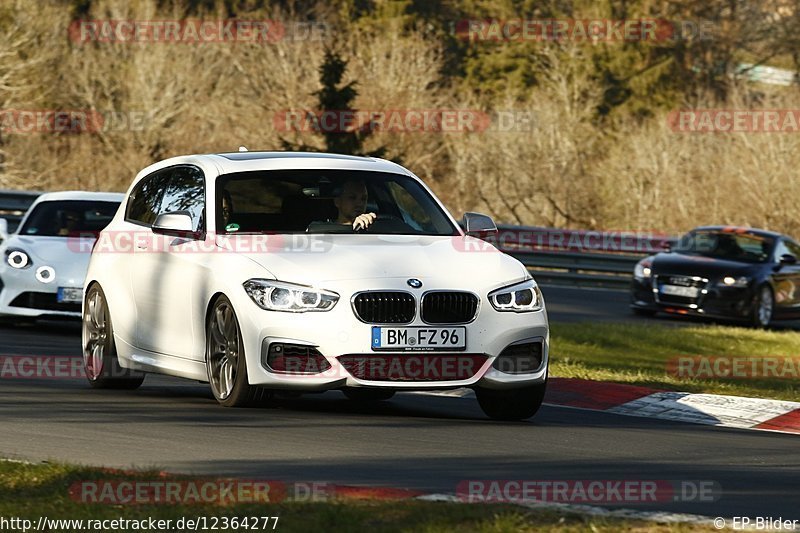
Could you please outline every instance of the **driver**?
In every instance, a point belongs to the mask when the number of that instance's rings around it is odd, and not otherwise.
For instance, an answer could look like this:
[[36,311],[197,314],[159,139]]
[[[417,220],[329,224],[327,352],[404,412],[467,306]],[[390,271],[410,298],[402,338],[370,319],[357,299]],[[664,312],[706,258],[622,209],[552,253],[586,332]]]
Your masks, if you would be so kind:
[[338,217],[336,222],[340,224],[352,224],[353,230],[366,229],[374,222],[377,216],[374,212],[364,213],[368,198],[368,192],[365,182],[351,179],[343,183],[341,192],[338,197],[334,198],[334,203],[338,210]]

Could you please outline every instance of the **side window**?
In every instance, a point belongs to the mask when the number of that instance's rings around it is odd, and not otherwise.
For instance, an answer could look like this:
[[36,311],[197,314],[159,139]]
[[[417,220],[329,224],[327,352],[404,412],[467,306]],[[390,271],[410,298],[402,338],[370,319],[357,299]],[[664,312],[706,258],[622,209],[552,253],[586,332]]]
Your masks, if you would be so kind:
[[204,231],[204,202],[205,198],[204,183],[204,177],[202,171],[194,167],[187,166],[170,169],[168,183],[164,191],[158,214],[177,211],[185,211],[191,216],[194,231]]
[[800,259],[800,247],[798,244],[791,241],[785,241],[785,242],[790,254],[794,255],[799,261]]
[[158,215],[159,207],[168,176],[164,170],[155,173],[147,177],[140,181],[130,194],[126,208],[126,221],[148,225],[152,225]]
[[774,256],[775,262],[779,262],[781,257],[786,254],[790,254],[793,255],[800,260],[800,245],[792,241],[781,239],[778,243],[775,249]]

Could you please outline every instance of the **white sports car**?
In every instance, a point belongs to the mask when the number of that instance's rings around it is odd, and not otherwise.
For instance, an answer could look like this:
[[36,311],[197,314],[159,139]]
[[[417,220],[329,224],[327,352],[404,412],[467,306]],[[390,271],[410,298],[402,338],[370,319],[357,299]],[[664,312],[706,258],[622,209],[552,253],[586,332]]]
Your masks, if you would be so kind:
[[209,382],[218,403],[233,407],[257,401],[272,390],[319,391],[338,389],[355,401],[386,400],[396,392],[472,387],[486,415],[500,420],[532,417],[541,405],[547,380],[549,335],[547,318],[540,289],[522,264],[478,238],[497,230],[490,217],[467,212],[462,229],[423,182],[407,169],[383,159],[328,154],[266,152],[242,152],[176,157],[153,165],[138,173],[119,212],[100,235],[92,253],[83,304],[83,347],[87,376],[94,387],[133,388],[141,384],[145,373],[154,372]]
[[41,194],[27,211],[16,233],[9,236],[0,246],[0,315],[10,315],[32,319],[45,316],[67,316],[80,317],[84,280],[90,257],[91,246],[97,234],[110,222],[124,198],[124,194],[75,191]]

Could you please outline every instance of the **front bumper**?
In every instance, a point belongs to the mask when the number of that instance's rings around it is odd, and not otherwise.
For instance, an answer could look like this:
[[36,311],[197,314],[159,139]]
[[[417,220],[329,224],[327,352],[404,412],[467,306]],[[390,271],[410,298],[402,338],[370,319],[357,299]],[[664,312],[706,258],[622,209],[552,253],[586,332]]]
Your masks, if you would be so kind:
[[55,279],[48,283],[43,283],[36,279],[35,268],[21,269],[5,268],[0,269],[0,315],[4,315],[34,318],[48,316],[81,317],[81,302],[57,302],[58,287],[83,288],[84,277],[68,272],[60,273],[57,267]]
[[716,281],[712,279],[704,288],[704,292],[697,298],[683,298],[677,297],[667,298],[655,292],[651,280],[642,280],[634,277],[631,287],[631,308],[680,315],[697,316],[713,318],[736,319],[747,319],[752,313],[755,300],[755,291],[750,287],[737,288],[717,286]]
[[[365,289],[363,282],[354,282],[338,287],[325,286],[341,295],[340,300],[329,312],[289,313],[267,311],[258,307],[242,290],[234,302],[243,336],[250,384],[279,389],[326,390],[347,387],[376,387],[403,390],[441,389],[479,386],[496,389],[519,388],[543,383],[546,379],[549,359],[549,328],[545,310],[529,313],[496,312],[487,301],[487,293],[479,294],[481,302],[477,316],[471,323],[457,325],[466,327],[466,349],[456,352],[376,352],[372,350],[372,324],[361,322],[355,315],[349,301],[354,294]],[[273,342],[313,346],[325,359],[331,367],[321,372],[303,374],[298,372],[282,373],[271,371],[265,361],[265,354]],[[498,356],[511,345],[533,339],[542,343],[541,365],[523,373],[507,373],[492,367]],[[391,356],[393,369],[409,373],[401,379],[373,379],[374,373],[353,371],[353,357],[361,357],[367,366],[375,355]],[[423,291],[410,291],[403,281],[381,280],[380,290],[402,290],[413,293],[417,300]],[[400,327],[451,327],[425,324],[417,313],[413,321]],[[468,367],[466,359],[473,361],[469,375],[456,371]],[[450,368],[454,373],[443,372],[442,368]]]

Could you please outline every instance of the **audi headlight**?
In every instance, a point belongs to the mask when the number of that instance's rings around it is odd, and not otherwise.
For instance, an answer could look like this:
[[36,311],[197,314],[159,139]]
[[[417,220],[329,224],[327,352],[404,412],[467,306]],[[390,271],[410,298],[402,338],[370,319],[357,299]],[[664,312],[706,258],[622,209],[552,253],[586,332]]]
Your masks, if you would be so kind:
[[739,288],[746,288],[749,283],[749,279],[746,277],[740,277],[736,278],[731,276],[726,276],[721,280],[719,284],[726,287]]
[[18,269],[22,269],[30,267],[32,265],[32,261],[29,255],[24,251],[20,249],[8,249],[5,253],[6,257],[5,259],[7,264],[13,268]]
[[637,263],[634,269],[634,274],[635,278],[642,279],[649,279],[652,274],[652,261],[649,259],[644,259]]
[[490,303],[497,311],[506,312],[531,312],[541,310],[543,305],[543,298],[540,290],[534,279],[530,279],[523,282],[491,292],[488,296]]
[[277,281],[258,279],[251,279],[243,284],[245,290],[254,302],[261,308],[273,311],[296,312],[327,311],[333,308],[339,299],[339,295],[333,292],[306,286]]

